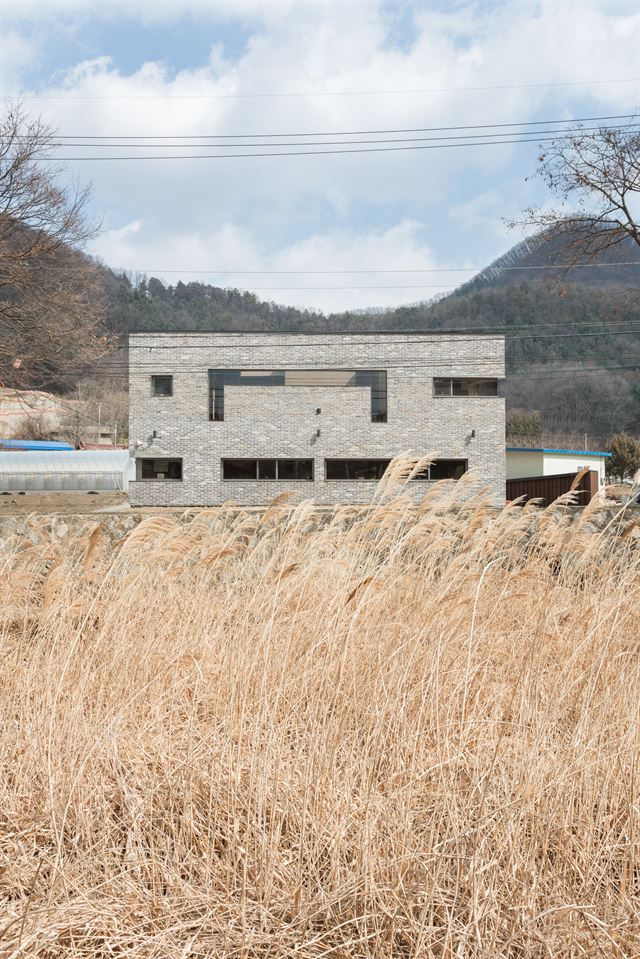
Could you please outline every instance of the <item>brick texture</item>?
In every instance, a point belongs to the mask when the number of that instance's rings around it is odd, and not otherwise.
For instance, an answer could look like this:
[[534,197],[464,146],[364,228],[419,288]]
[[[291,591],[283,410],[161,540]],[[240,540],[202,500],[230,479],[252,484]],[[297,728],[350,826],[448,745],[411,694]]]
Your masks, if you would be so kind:
[[[400,453],[467,459],[475,481],[468,490],[489,487],[494,503],[505,501],[505,442],[504,399],[495,397],[433,397],[434,377],[477,376],[504,377],[504,339],[498,336],[356,333],[328,335],[269,333],[147,333],[130,335],[130,439],[135,457],[182,457],[183,481],[141,480],[130,483],[129,494],[132,505],[200,506],[232,501],[242,505],[263,505],[288,488],[320,503],[367,503],[375,488],[375,481],[325,481],[324,458],[390,458]],[[209,369],[378,369],[387,370],[388,422],[371,422],[369,389],[364,387],[226,386],[224,422],[209,421],[208,373]],[[315,459],[314,482],[222,481],[220,460],[224,457],[290,457]],[[173,374],[173,397],[153,397],[151,390],[151,374]],[[427,482],[410,483],[412,494],[418,497],[426,492]]]

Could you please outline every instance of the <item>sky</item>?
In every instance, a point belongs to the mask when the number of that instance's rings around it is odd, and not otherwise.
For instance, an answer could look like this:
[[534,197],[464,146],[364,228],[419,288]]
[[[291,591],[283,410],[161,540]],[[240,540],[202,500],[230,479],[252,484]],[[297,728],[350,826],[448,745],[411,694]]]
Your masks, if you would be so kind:
[[[192,138],[227,136],[228,142],[246,144],[250,135],[268,143],[320,142],[324,152],[346,132],[478,126],[477,136],[486,140],[487,124],[510,124],[514,134],[542,122],[640,113],[640,0],[502,0],[418,2],[257,0],[0,0],[0,92],[3,108],[20,97],[28,113],[40,116],[72,144],[80,137],[121,138],[122,146],[66,147],[58,151],[66,178],[92,183],[91,214],[103,224],[90,250],[111,267],[161,277],[166,283],[194,280],[254,290],[264,300],[327,311],[412,304],[446,292],[507,250],[524,235],[506,224],[531,206],[549,206],[544,186],[536,177],[537,142],[307,156],[192,158],[188,156],[225,152]],[[444,132],[356,135],[358,140],[452,135]],[[278,147],[244,147],[244,152],[285,152]],[[143,136],[162,146],[140,148]],[[88,156],[109,156],[106,160],[74,159]],[[143,158],[117,161],[116,154]]]

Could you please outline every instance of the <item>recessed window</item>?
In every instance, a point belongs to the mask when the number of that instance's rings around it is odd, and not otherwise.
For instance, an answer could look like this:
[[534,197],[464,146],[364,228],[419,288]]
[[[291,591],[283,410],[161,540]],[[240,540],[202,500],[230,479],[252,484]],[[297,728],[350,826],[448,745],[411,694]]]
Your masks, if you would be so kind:
[[425,480],[436,481],[444,479],[459,479],[468,470],[468,461],[460,459],[442,459],[433,462],[413,478],[417,480]]
[[158,397],[169,397],[173,395],[173,376],[171,375],[162,374],[162,375],[151,375],[152,391],[152,395]]
[[[391,459],[325,459],[325,480],[352,481],[376,481],[382,479]],[[443,479],[459,479],[467,470],[467,460],[436,460],[413,477],[414,480],[436,481]]]
[[255,459],[223,459],[223,479],[244,480],[257,480],[257,468],[258,461]]
[[165,480],[182,481],[182,459],[156,458],[137,459],[137,479],[148,480]]
[[312,482],[314,474],[313,467],[313,459],[302,459],[242,458],[237,459],[225,458],[222,462],[222,480],[232,480],[249,481],[258,480],[297,481]]
[[313,459],[281,459],[277,461],[277,477],[279,480],[300,481],[313,481]]
[[438,397],[498,397],[498,379],[492,378],[433,378],[433,396]]
[[370,480],[376,481],[382,478],[391,459],[325,459],[325,479],[330,480],[349,480],[353,481]]
[[309,387],[357,387],[370,389],[371,422],[387,422],[387,375],[385,370],[343,370],[339,369],[325,370],[245,370],[221,369],[209,371],[210,398],[209,403],[209,419],[215,421],[224,421],[224,398],[225,386],[261,386],[278,387],[282,386]]

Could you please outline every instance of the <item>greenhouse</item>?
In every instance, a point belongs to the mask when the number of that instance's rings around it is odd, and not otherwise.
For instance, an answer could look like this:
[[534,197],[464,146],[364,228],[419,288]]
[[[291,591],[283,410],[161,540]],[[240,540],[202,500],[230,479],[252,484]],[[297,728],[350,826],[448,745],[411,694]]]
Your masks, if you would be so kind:
[[121,490],[127,492],[129,481],[135,478],[135,462],[126,449],[51,451],[0,451],[0,492],[62,491]]

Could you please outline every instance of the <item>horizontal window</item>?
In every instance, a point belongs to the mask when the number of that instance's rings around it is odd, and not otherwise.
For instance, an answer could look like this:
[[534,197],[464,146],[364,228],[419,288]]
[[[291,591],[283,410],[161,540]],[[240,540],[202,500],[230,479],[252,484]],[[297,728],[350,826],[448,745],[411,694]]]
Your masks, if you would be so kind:
[[437,397],[463,397],[467,396],[482,397],[493,397],[498,396],[498,379],[494,378],[433,378],[433,395]]
[[391,459],[325,459],[325,479],[330,480],[378,480],[382,478]]
[[238,459],[224,458],[222,462],[222,480],[269,480],[292,481],[313,481],[314,472],[313,467],[313,459],[238,458]]
[[173,395],[173,376],[171,375],[162,374],[162,375],[151,375],[152,392],[153,396],[160,396],[167,397]]
[[137,459],[137,479],[148,480],[182,480],[182,459],[156,458]]
[[263,386],[278,387],[282,386],[341,387],[352,387],[369,388],[370,394],[371,422],[387,422],[387,376],[385,370],[245,370],[221,369],[209,371],[210,400],[209,419],[215,421],[224,421],[224,394],[225,386]]
[[[382,478],[390,462],[390,459],[325,459],[325,479],[330,480],[378,480]],[[435,461],[414,476],[413,480],[428,480],[435,481],[443,479],[459,479],[467,470],[467,460],[449,459],[444,459]]]
[[421,472],[417,474],[414,478],[418,480],[427,480],[436,481],[444,479],[458,479],[468,470],[468,461],[461,459],[441,459],[433,462]]

